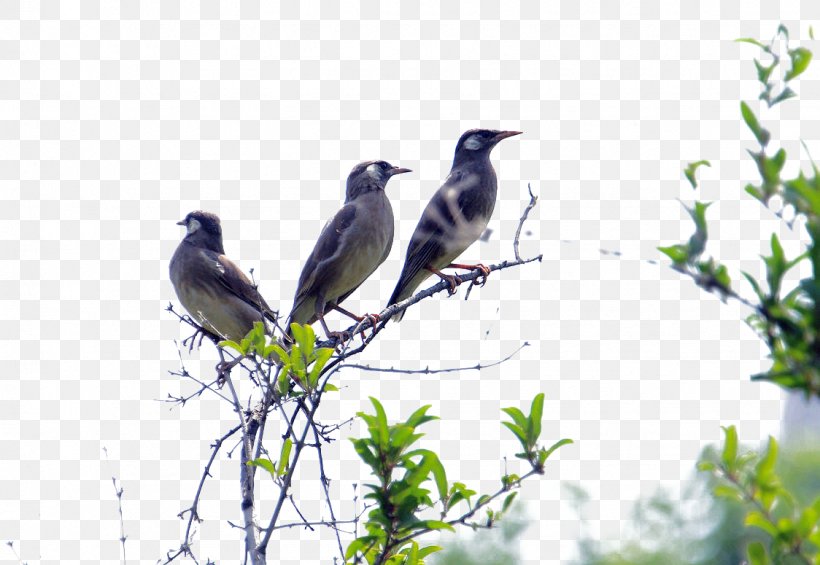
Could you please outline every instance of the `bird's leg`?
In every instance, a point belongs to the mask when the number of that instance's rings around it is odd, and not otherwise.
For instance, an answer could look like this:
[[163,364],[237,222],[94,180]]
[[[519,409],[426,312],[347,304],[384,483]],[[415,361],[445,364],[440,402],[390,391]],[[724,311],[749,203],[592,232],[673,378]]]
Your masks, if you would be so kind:
[[[366,313],[362,316],[358,316],[336,304],[330,303],[331,308],[335,309],[341,313],[357,321],[357,322],[361,322],[365,319],[369,319],[371,323],[374,335],[375,335],[376,325],[381,319],[378,314],[374,314]],[[360,332],[363,342],[364,340],[364,329]]]
[[447,293],[451,296],[456,293],[456,287],[463,282],[461,278],[456,275],[448,275],[435,268],[428,264],[425,268],[429,271],[439,276],[442,280],[447,281],[450,286]]
[[350,338],[349,332],[343,331],[339,332],[330,330],[325,321],[324,316],[328,303],[325,302],[324,296],[317,296],[316,307],[316,312],[319,320],[324,330],[326,335],[329,339],[333,339],[337,341],[337,346],[342,345],[346,340]]
[[475,284],[478,284],[480,286],[484,286],[491,271],[486,265],[479,263],[473,265],[465,264],[451,263],[447,268],[458,268],[472,271],[477,269],[481,271],[483,275],[481,275],[475,279]]
[[223,350],[217,347],[221,361],[215,367],[218,375],[217,382],[218,389],[224,385],[227,376],[234,367],[242,361],[243,357],[236,358],[230,361],[226,361]]
[[[198,324],[194,323],[193,325],[196,329],[192,335],[182,341],[183,347],[187,346],[190,354],[192,352],[195,342],[197,349],[201,348],[202,342],[205,337],[208,337],[216,342],[219,341],[214,338],[213,334]],[[197,343],[197,337],[199,338]]]

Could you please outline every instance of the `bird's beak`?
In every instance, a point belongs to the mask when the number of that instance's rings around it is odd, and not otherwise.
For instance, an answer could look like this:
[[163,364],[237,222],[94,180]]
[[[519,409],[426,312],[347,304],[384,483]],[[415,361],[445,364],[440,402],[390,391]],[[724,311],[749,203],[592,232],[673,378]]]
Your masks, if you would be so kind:
[[524,133],[520,131],[502,131],[495,136],[494,140],[496,143],[504,139]]
[[395,175],[400,174],[407,173],[413,171],[411,169],[396,167],[392,168],[387,171],[391,177]]
[[177,222],[176,221],[176,225],[184,226],[186,225],[186,221],[184,219]]

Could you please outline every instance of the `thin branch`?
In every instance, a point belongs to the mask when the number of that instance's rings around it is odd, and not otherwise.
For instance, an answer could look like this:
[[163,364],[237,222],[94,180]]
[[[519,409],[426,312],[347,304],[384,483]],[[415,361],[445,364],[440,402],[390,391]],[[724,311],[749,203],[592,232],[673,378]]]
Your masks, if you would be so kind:
[[15,556],[15,557],[21,564],[22,565],[28,565],[27,562],[22,561],[21,557],[20,556],[17,552],[13,545],[13,541],[7,541],[6,544],[10,549]]
[[[315,421],[311,418],[309,422],[312,429],[316,443],[320,473],[320,481],[322,485],[325,500],[329,509],[331,521],[335,523],[336,518],[332,502],[329,491],[329,485],[330,481],[326,475],[325,470],[321,439]],[[345,555],[338,529],[334,529],[338,548],[340,554],[343,560]]]
[[126,552],[126,537],[124,530],[124,524],[122,502],[122,497],[124,490],[121,486],[118,489],[116,477],[112,477],[112,482],[118,502],[118,507],[120,522],[120,540],[122,547],[122,564],[125,565],[127,561]]
[[[295,470],[301,453],[305,446],[305,439],[310,429],[310,425],[305,425],[300,438],[296,443],[292,461],[283,479],[276,505],[268,526],[264,531],[266,532],[264,537],[257,547],[258,553],[264,557],[275,525],[279,517],[284,502],[287,496]],[[308,423],[312,420],[319,405],[317,401],[312,407],[308,413]]]
[[312,531],[315,531],[311,523],[309,523],[296,504],[293,498],[293,494],[289,494],[288,499],[296,512],[302,520],[302,524],[308,529]]
[[387,373],[410,374],[436,374],[467,371],[470,370],[481,370],[499,365],[510,360],[524,348],[530,345],[530,342],[525,342],[510,354],[501,360],[486,364],[477,363],[476,365],[439,369],[430,369],[428,366],[423,369],[398,369],[393,367],[387,368],[358,364],[344,364],[340,368],[356,368],[365,371]]
[[[494,500],[504,494],[509,492],[514,488],[519,487],[523,481],[532,476],[543,474],[536,469],[532,469],[516,480],[512,481],[508,484],[503,486],[497,491],[462,515],[454,519],[446,521],[447,524],[451,525],[461,524],[468,525],[467,520],[475,515],[475,513],[485,507]],[[433,528],[423,528],[412,533],[404,537],[394,540],[390,546],[385,547],[384,555],[389,555],[389,551],[395,547],[399,547],[408,541],[426,533],[433,531]]]
[[528,190],[530,198],[529,204],[527,206],[524,210],[519,222],[513,242],[514,254],[516,260],[521,262],[521,257],[519,251],[519,247],[521,231],[526,220],[530,212],[536,205],[538,197],[533,194],[530,183],[528,183]]
[[[252,440],[257,430],[258,422],[255,423],[253,431],[250,431],[250,426],[245,417],[229,372],[222,373],[232,395],[234,408],[239,419],[242,431],[242,446],[240,461],[240,482],[242,498],[241,506],[244,518],[246,551],[250,554],[251,562],[255,565],[260,565],[264,564],[264,558],[258,550],[254,512],[254,468],[247,464],[253,452]],[[224,364],[223,349],[218,348],[221,358]]]
[[192,526],[194,521],[201,522],[198,512],[198,507],[204,484],[207,478],[212,476],[210,472],[211,467],[224,441],[241,429],[241,425],[237,425],[217,440],[211,445],[212,451],[201,477],[191,506],[187,509],[180,512],[178,516],[181,520],[187,512],[189,516],[184,539],[176,555],[171,556],[169,551],[167,558],[163,565],[169,563],[181,555],[188,555],[193,558],[190,548],[192,541]]

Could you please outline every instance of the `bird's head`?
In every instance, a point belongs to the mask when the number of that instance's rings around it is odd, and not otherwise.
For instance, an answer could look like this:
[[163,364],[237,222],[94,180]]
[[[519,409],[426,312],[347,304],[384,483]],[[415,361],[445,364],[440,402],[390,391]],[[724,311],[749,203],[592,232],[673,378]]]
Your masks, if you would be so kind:
[[188,213],[185,218],[177,223],[177,225],[185,226],[187,231],[185,239],[193,243],[196,243],[212,249],[223,254],[222,245],[222,234],[220,218],[215,214],[201,210]]
[[377,160],[379,161],[368,161],[360,163],[354,166],[347,180],[346,197],[346,201],[349,201],[361,194],[375,190],[383,190],[391,177],[395,175],[410,172],[412,171],[406,168],[396,167],[385,161]]
[[481,129],[472,129],[463,133],[456,146],[455,155],[455,162],[482,157],[487,157],[496,144],[502,140],[523,133],[519,131],[512,131]]

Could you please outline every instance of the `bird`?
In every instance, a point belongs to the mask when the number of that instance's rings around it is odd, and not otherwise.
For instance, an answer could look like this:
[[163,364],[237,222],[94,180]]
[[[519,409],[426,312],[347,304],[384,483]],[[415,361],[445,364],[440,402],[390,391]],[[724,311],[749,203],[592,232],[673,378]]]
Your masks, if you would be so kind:
[[[409,243],[403,268],[393,293],[388,303],[388,307],[410,297],[418,286],[433,273],[450,283],[450,295],[462,279],[440,272],[444,268],[481,269],[485,280],[490,271],[482,264],[470,265],[451,263],[482,235],[487,226],[495,206],[497,191],[497,177],[490,160],[490,152],[501,140],[523,133],[518,131],[506,131],[483,129],[472,129],[463,133],[457,143],[450,173],[425,208]],[[392,315],[396,321],[402,320],[405,310]]]
[[267,319],[276,324],[276,315],[254,285],[235,263],[225,256],[224,251],[220,218],[215,214],[204,211],[193,211],[177,224],[186,227],[186,235],[180,243],[170,261],[170,278],[180,302],[195,321],[201,324],[202,328],[216,338],[239,342],[254,326],[255,322]]
[[[354,166],[347,179],[344,204],[326,224],[301,272],[287,326],[289,332],[291,323],[312,324],[318,319],[328,337],[345,339],[344,332],[331,332],[323,318],[328,309],[335,309],[358,321],[364,319],[338,306],[349,296],[384,262],[391,250],[394,237],[394,219],[391,205],[385,193],[386,184],[394,175],[413,172],[409,169],[394,166],[383,160],[361,162]],[[379,316],[369,315],[375,323]]]

